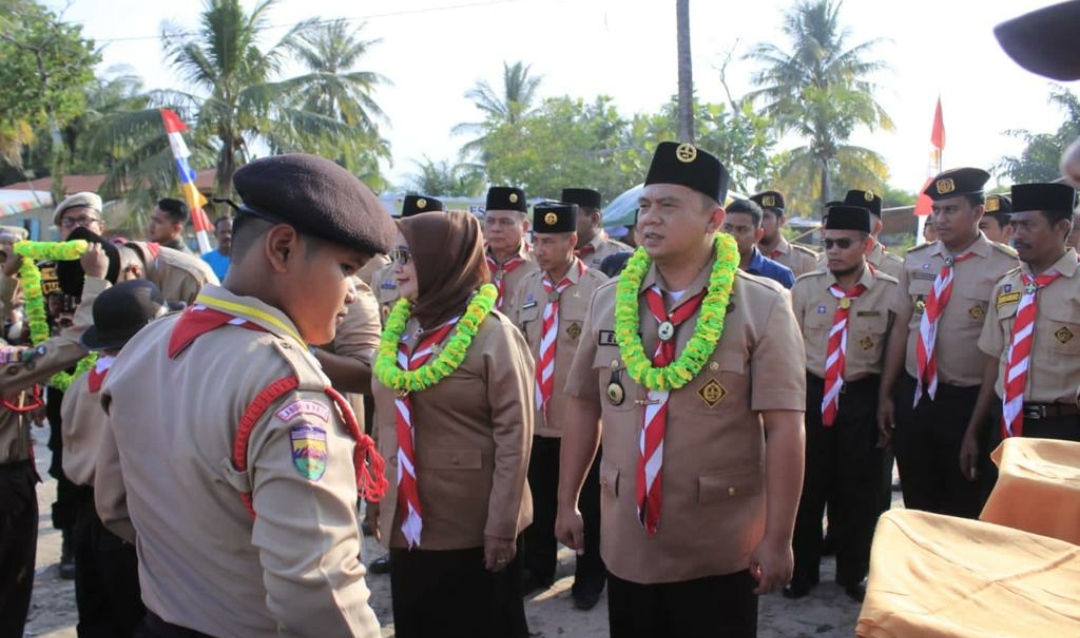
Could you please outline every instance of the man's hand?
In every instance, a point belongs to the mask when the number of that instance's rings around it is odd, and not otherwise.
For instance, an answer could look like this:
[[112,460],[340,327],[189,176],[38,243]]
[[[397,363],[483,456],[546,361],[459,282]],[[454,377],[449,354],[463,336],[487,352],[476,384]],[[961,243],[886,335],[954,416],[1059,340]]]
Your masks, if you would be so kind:
[[100,279],[104,279],[107,273],[109,265],[109,259],[100,243],[90,243],[87,250],[80,258],[80,263],[86,276]]
[[793,573],[794,559],[790,539],[779,541],[764,538],[755,548],[750,556],[750,573],[758,583],[758,587],[754,590],[755,594],[762,595],[770,593],[786,585],[790,582]]
[[571,509],[560,508],[557,514],[555,526],[556,538],[565,545],[581,554],[584,549],[584,532],[583,519],[579,510],[575,508]]
[[959,458],[960,468],[963,476],[970,481],[975,481],[978,477],[978,469],[979,447],[974,428],[969,426],[964,435],[961,446]]
[[484,565],[487,570],[495,572],[503,571],[516,554],[516,547],[514,539],[504,539],[485,536],[484,543]]
[[8,277],[14,277],[17,275],[22,263],[22,257],[12,250],[7,253],[6,258],[3,263],[3,274]]
[[880,398],[877,412],[878,436],[877,447],[883,449],[890,445],[893,431],[895,426],[894,415],[894,404],[891,397]]

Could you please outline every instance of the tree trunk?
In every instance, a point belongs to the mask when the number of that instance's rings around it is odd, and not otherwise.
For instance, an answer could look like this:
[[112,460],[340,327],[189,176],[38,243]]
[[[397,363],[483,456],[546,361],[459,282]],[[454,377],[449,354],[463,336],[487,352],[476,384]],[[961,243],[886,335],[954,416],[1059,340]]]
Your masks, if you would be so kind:
[[689,0],[676,0],[677,26],[678,76],[678,137],[681,142],[694,143],[693,87],[690,36],[689,13]]
[[826,203],[831,200],[831,186],[832,188],[829,162],[827,158],[822,158],[821,161],[822,172],[821,185],[821,210],[824,211]]

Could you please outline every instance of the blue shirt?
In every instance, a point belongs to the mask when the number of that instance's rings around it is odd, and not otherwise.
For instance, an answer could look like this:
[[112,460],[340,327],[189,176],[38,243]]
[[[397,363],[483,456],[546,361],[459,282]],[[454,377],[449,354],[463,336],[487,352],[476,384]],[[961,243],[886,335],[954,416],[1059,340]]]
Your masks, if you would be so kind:
[[211,268],[220,281],[224,281],[228,269],[231,262],[231,258],[221,253],[216,249],[201,255],[202,259],[209,264]]
[[795,278],[792,271],[785,266],[765,256],[754,246],[751,259],[746,270],[748,273],[772,279],[788,289],[793,287]]

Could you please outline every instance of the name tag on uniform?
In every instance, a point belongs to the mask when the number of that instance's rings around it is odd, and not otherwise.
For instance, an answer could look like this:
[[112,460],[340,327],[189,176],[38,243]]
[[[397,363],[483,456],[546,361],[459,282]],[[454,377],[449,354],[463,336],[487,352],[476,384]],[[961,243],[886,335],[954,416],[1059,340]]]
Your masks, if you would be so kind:
[[382,283],[381,288],[387,290],[392,290],[397,288],[395,280],[387,280]]
[[937,275],[934,273],[928,272],[916,271],[911,274],[911,278],[915,280],[926,280],[931,281],[935,280]]
[[880,311],[872,310],[874,311],[857,311],[856,316],[864,317],[876,317],[881,316]]
[[599,330],[598,345],[616,346],[617,344],[614,331],[610,330]]
[[524,310],[532,308],[537,306],[538,305],[536,301],[533,301],[523,304],[521,309]]
[[1004,293],[999,295],[995,304],[999,307],[1011,303],[1016,303],[1020,301],[1021,297],[1021,292],[1017,291],[1018,292]]

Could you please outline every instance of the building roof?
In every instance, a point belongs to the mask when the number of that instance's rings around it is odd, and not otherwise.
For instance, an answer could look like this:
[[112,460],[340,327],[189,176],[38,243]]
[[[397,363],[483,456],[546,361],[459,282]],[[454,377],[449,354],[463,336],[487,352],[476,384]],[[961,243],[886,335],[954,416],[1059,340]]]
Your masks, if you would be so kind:
[[[98,192],[106,178],[106,174],[93,174],[89,175],[65,175],[63,179],[64,195],[85,191]],[[53,183],[53,177],[43,177],[28,182],[23,181],[0,187],[0,190],[30,190],[51,192]],[[215,177],[215,169],[205,169],[196,172],[196,186],[201,191],[208,192],[213,190]]]

